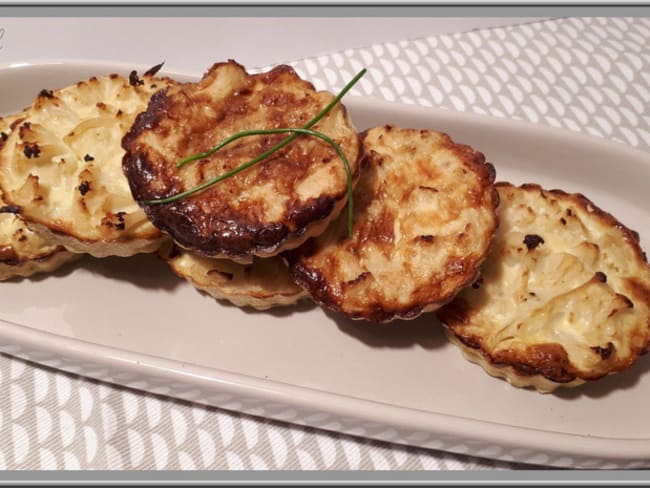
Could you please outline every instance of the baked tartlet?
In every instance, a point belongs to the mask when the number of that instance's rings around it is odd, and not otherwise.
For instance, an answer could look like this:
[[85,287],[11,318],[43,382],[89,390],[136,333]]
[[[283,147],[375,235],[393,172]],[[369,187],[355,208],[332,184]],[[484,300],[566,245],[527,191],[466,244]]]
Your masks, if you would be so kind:
[[492,252],[483,266],[481,278],[437,314],[447,327],[450,338],[459,346],[467,358],[482,365],[489,374],[505,378],[514,386],[535,388],[542,392],[549,392],[560,386],[575,386],[627,368],[647,350],[650,339],[650,267],[639,245],[639,236],[580,194],[568,194],[559,190],[545,190],[533,183],[517,187],[507,183],[498,183],[500,225]]
[[[312,136],[302,135],[258,164],[200,192],[170,203],[153,204],[148,201],[167,198],[191,189],[233,169],[272,148],[291,134],[258,135],[242,138],[213,154],[179,168],[175,165],[181,159],[205,151],[242,130],[303,127],[335,98],[327,91],[316,91],[310,83],[301,79],[290,66],[279,66],[260,74],[248,74],[242,66],[233,61],[215,64],[199,82],[182,84],[156,94],[123,142],[126,153],[124,167],[134,198],[140,202],[154,225],[170,235],[179,246],[203,256],[249,261],[252,256],[268,257],[298,246],[311,236],[320,234],[340,212],[347,200],[347,178],[345,168],[336,151],[327,142]],[[357,173],[358,136],[340,102],[313,129],[331,137],[341,148],[349,161],[353,175]]]
[[403,129],[392,126],[372,128],[362,135],[361,176],[354,193],[354,224],[351,238],[347,233],[347,215],[341,216],[337,222],[323,234],[284,256],[288,260],[293,278],[308,291],[315,301],[350,318],[383,323],[398,318],[411,319],[424,312],[433,310],[450,301],[460,289],[472,283],[478,275],[477,269],[486,256],[497,225],[496,209],[498,198],[494,185],[495,171],[481,153],[465,145],[456,144],[445,134],[430,130]]

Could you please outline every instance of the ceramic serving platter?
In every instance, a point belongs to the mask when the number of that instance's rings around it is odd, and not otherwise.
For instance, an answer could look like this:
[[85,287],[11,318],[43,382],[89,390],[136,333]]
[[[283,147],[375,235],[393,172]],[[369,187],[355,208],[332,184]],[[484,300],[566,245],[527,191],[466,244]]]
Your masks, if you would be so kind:
[[[467,361],[445,338],[441,326],[430,313],[410,322],[376,325],[349,321],[308,304],[267,312],[257,312],[220,303],[175,277],[166,265],[151,255],[128,258],[83,259],[52,274],[0,283],[0,350],[38,363],[125,386],[252,414],[371,438],[505,460],[569,467],[644,467],[650,465],[650,428],[646,405],[650,394],[650,361],[645,356],[629,370],[583,387],[545,395],[514,388]],[[499,180],[540,183],[545,187],[583,193],[640,234],[644,249],[650,249],[650,203],[646,194],[650,175],[650,155],[618,143],[505,118],[494,118],[349,96],[344,101],[358,130],[387,123],[446,131],[456,141],[478,147],[496,167]],[[40,89],[58,87],[94,74],[129,71],[132,66],[72,62],[43,62],[0,68],[0,113],[8,113],[27,104]]]

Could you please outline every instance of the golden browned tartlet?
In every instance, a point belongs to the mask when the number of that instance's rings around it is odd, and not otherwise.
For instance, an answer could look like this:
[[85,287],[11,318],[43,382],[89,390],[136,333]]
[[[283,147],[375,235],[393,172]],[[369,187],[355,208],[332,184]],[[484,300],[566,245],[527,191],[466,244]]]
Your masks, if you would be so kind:
[[20,208],[20,215],[33,229],[52,243],[64,246],[72,252],[87,253],[100,257],[111,255],[127,256],[140,252],[154,251],[166,237],[149,222],[144,212],[133,199],[122,169],[123,150],[121,140],[139,113],[145,109],[151,94],[173,81],[155,77],[150,73],[139,78],[134,71],[129,78],[113,75],[92,78],[58,90],[41,92],[6,139],[0,151],[0,186],[6,203]]
[[315,301],[350,318],[384,322],[399,318],[411,319],[423,312],[433,310],[452,299],[458,291],[476,279],[478,266],[483,262],[497,226],[496,208],[498,204],[498,196],[493,186],[495,171],[481,153],[467,146],[454,143],[447,135],[430,130],[401,129],[391,126],[372,128],[362,136],[361,176],[354,193],[354,219],[353,236],[348,238],[344,216],[322,235],[294,251],[285,254],[294,280],[307,290]]
[[279,257],[261,258],[254,258],[251,264],[242,264],[226,259],[205,258],[184,250],[170,243],[165,245],[160,249],[159,254],[179,277],[184,278],[197,288],[218,299],[227,300],[240,307],[250,306],[259,310],[266,310],[274,307],[292,305],[307,296],[306,292],[291,280],[287,267]]
[[[0,281],[15,277],[26,277],[37,273],[53,271],[65,263],[73,259],[76,255],[67,251],[63,247],[52,244],[29,228],[19,214],[21,208],[5,203],[0,193]],[[0,149],[8,137],[14,124],[19,123],[24,114],[18,114],[0,118]]]
[[501,204],[499,210],[500,224],[493,251],[484,264],[481,278],[471,287],[461,292],[453,302],[438,311],[439,318],[448,327],[449,335],[469,359],[482,365],[490,374],[504,378],[517,387],[533,387],[542,392],[549,392],[560,386],[575,386],[627,368],[647,350],[650,339],[650,268],[640,247],[638,235],[580,194],[568,194],[559,190],[545,190],[533,183],[517,187],[507,183],[498,183]]
[[[268,257],[298,246],[311,236],[321,233],[330,221],[338,215],[347,201],[345,168],[335,150],[321,139],[304,135],[255,166],[191,196],[167,204],[146,204],[148,200],[169,197],[193,188],[258,156],[288,136],[284,134],[246,137],[237,141],[214,154],[180,168],[175,165],[182,158],[206,151],[228,137],[242,130],[302,127],[334,98],[330,93],[316,90],[287,66],[278,66],[267,72],[252,75],[234,61],[215,64],[198,83],[187,83],[156,94],[122,143],[126,153],[123,164],[134,198],[140,202],[154,225],[171,235],[180,246],[203,256],[247,260],[252,256]],[[342,105],[338,104],[312,129],[325,133],[340,145],[349,160],[353,174],[357,174],[358,137]]]

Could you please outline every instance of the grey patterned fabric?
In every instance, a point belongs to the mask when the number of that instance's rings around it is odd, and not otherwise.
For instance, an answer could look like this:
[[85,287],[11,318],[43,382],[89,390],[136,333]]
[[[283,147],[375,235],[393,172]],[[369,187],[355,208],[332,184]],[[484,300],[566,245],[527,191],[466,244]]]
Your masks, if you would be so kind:
[[[650,48],[650,18],[570,18],[369,46],[290,63],[320,88],[339,89],[363,66],[370,71],[352,93],[411,104],[432,106],[519,119],[603,137],[650,151]],[[524,467],[520,465],[379,442],[277,422],[134,391],[60,372],[5,355],[0,355],[0,469],[265,469],[396,470],[508,469]]]
[[223,469],[240,470],[258,469],[311,470],[316,469],[363,470],[410,469],[420,470],[443,469],[488,469],[509,467],[503,463],[372,441],[253,417],[121,388],[43,367],[2,354],[0,358],[0,394],[3,398],[0,437],[6,441],[0,446],[0,469],[124,469],[132,470]]

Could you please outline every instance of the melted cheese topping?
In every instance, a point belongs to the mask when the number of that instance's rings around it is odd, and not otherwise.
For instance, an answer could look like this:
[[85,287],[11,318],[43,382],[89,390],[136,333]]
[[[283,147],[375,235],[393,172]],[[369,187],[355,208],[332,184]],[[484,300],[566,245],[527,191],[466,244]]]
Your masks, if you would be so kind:
[[[51,244],[31,229],[18,214],[19,209],[9,205],[0,197],[0,281],[17,276],[29,276],[36,273],[52,271],[75,256],[60,246]],[[25,115],[23,113],[11,116],[0,118],[0,131],[3,135],[2,139],[8,138],[13,123]]]
[[137,114],[145,110],[150,96],[157,90],[169,84],[167,80],[155,79],[149,76],[128,80],[116,74],[81,82],[53,92],[43,91],[25,112],[24,119],[7,138],[0,152],[0,182],[6,201],[21,208],[21,216],[51,241],[65,246],[75,252],[87,252],[99,257],[113,254],[126,256],[139,252],[155,250],[160,245],[161,233],[149,223],[144,212],[133,199],[122,169],[121,139],[133,123]]

